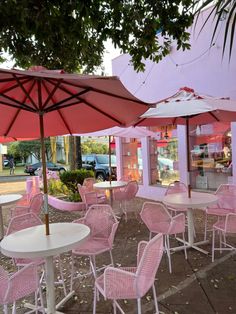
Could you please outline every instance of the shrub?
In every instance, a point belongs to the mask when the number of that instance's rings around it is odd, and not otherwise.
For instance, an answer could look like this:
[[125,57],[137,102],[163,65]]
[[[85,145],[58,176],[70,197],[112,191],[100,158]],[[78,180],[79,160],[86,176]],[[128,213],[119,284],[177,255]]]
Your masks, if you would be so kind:
[[92,170],[80,169],[78,170],[67,171],[65,172],[60,174],[60,179],[72,193],[77,193],[78,191],[77,185],[80,184],[82,185],[85,178],[92,177],[94,177],[94,173]]
[[50,179],[46,182],[48,182],[48,193],[51,195],[68,194],[69,193],[68,189],[60,180]]

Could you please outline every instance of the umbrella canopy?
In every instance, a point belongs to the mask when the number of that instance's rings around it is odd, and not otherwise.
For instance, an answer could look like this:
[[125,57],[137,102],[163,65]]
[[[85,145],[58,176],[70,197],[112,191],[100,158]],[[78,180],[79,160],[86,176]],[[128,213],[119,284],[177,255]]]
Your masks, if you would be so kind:
[[192,89],[187,87],[183,87],[176,94],[157,103],[155,108],[151,108],[141,116],[141,120],[137,124],[147,126],[161,124],[186,124],[187,140],[187,161],[189,196],[190,198],[190,177],[189,134],[189,124],[201,125],[202,124],[207,124],[215,122],[226,122],[236,121],[236,100],[231,100],[228,98],[217,98],[201,95],[197,93]]
[[117,125],[127,125],[132,123],[140,115],[145,112],[147,108],[147,104],[139,100],[129,93],[117,77],[107,77],[88,75],[65,74],[63,71],[49,71],[42,67],[34,67],[30,70],[26,71],[0,69],[0,136],[14,137],[19,138],[29,137],[41,139],[44,187],[46,234],[49,235],[49,220],[47,204],[46,160],[45,155],[44,137],[82,132],[89,132],[110,127]]
[[[102,136],[108,136],[109,138],[109,144],[108,142],[109,148],[109,163],[110,175],[111,173],[111,136],[118,137],[137,138],[141,138],[149,136],[152,137],[156,137],[155,133],[143,127],[135,127],[131,126],[126,128],[119,127],[115,127],[102,130],[95,132],[87,133],[75,134],[72,135],[76,136],[93,136],[97,137]],[[110,176],[110,180],[111,182],[111,178]]]
[[231,100],[228,98],[215,98],[210,96],[198,94],[193,89],[186,87],[182,87],[177,93],[172,96],[158,102],[156,104],[155,108],[150,108],[142,115],[140,120],[136,125],[143,126],[151,126],[157,124],[156,118],[158,118],[158,124],[182,124],[186,124],[187,119],[185,118],[189,117],[189,123],[195,125],[207,124],[215,122],[227,122],[236,121],[236,100]]
[[85,133],[75,134],[72,135],[76,136],[96,136],[94,137],[105,136],[123,137],[132,138],[140,138],[149,136],[152,137],[156,137],[156,134],[153,132],[143,127],[135,127],[131,126],[126,128],[120,127],[114,127],[102,130],[95,132]]

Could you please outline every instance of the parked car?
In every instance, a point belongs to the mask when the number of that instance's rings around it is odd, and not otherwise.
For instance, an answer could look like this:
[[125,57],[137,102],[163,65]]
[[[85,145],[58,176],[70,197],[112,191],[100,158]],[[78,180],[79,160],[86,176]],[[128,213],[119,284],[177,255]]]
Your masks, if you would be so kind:
[[[85,169],[94,171],[96,179],[102,181],[109,180],[109,155],[95,154],[92,154],[88,155],[82,155],[82,167]],[[116,157],[115,155],[111,155],[111,174],[112,180],[116,180],[117,176],[116,175]]]
[[9,166],[9,161],[10,160],[6,159],[4,160],[3,161],[3,166],[5,167]]
[[[42,162],[39,162],[34,164],[28,165],[26,165],[24,172],[29,174],[31,175],[35,175],[37,172],[42,166]],[[59,171],[57,172],[61,173],[67,170],[62,166],[51,162],[47,162],[46,165],[47,169],[53,171]]]

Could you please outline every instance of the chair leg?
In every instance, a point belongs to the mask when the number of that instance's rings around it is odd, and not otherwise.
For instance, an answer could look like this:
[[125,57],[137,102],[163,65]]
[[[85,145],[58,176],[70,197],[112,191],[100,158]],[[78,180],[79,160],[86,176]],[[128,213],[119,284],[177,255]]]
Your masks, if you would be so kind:
[[222,233],[220,230],[219,232],[220,246],[220,254],[222,254]]
[[109,251],[110,255],[111,263],[114,268],[114,262],[112,252],[111,250]]
[[95,280],[97,276],[96,271],[96,261],[95,256],[90,256],[90,263],[92,270],[93,273],[94,275]]
[[153,284],[152,288],[153,292],[154,302],[156,313],[154,314],[159,314],[158,304],[157,300],[156,293],[155,285]]
[[64,294],[66,297],[67,293],[65,283],[63,272],[61,261],[60,256],[58,256],[59,269],[62,283]]
[[184,243],[184,249],[185,259],[187,259],[187,253],[186,246],[185,235],[183,231],[183,235],[182,233],[183,237]]
[[152,237],[152,232],[150,230],[149,239],[150,241]]
[[8,314],[8,305],[6,303],[3,307],[4,314]]
[[40,306],[41,304],[40,308],[41,306],[41,312],[44,314],[46,313],[44,307],[43,297],[42,292],[41,285],[39,288]]
[[166,235],[166,245],[167,243],[166,247],[167,245],[166,250],[168,258],[169,268],[169,272],[172,273],[172,268],[171,261],[170,250],[169,235]]
[[12,314],[16,314],[16,302],[14,302],[13,305],[12,310]]
[[70,291],[74,290],[73,289],[73,285],[74,277],[74,257],[72,252],[71,261],[72,259],[71,266],[71,276]]
[[113,314],[117,314],[117,308],[116,303],[117,302],[113,301]]
[[207,237],[207,218],[208,216],[206,211],[205,218],[205,222],[204,235],[204,241],[206,241]]
[[96,314],[96,309],[97,295],[97,289],[95,285],[94,286],[94,293],[93,308],[93,314]]
[[138,310],[138,314],[141,314],[141,300],[139,297],[137,300]]
[[214,258],[215,246],[215,230],[213,226],[212,242],[212,262],[214,262]]

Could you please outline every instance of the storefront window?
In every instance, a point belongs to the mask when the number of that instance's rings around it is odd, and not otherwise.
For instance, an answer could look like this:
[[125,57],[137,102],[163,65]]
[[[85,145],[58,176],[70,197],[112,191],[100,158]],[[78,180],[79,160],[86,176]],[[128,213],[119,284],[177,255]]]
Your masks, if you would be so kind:
[[216,122],[212,124],[194,127],[190,132],[191,162],[191,184],[193,188],[207,190],[216,190],[220,184],[226,184],[231,182],[232,174],[232,159],[230,123],[224,123]]
[[156,132],[158,139],[150,139],[150,160],[151,182],[152,185],[168,185],[175,180],[179,180],[178,161],[178,144],[176,128],[172,127],[168,127],[156,128],[152,127],[151,130]]
[[141,145],[141,141],[138,139],[131,139],[125,138],[127,139],[123,139],[122,147],[123,147],[122,153],[123,157],[123,178],[131,180],[135,180],[139,183],[143,183],[143,171],[142,162]]

